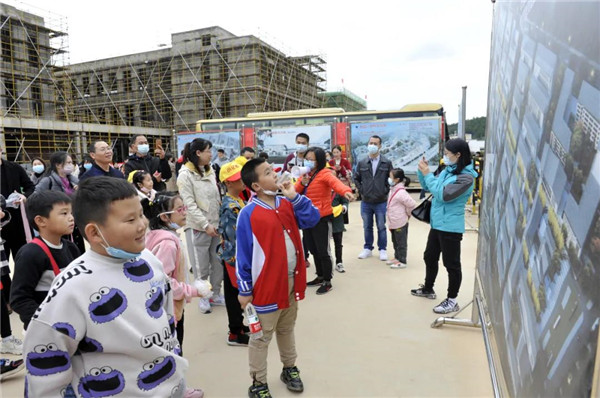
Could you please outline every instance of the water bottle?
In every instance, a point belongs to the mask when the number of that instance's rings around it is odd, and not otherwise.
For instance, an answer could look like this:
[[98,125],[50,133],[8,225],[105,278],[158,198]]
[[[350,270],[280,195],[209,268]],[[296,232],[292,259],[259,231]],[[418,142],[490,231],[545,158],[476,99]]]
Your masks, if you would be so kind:
[[263,336],[262,327],[260,323],[259,319],[254,306],[250,303],[245,306],[245,312],[248,324],[250,331],[250,338],[254,340],[261,338]]

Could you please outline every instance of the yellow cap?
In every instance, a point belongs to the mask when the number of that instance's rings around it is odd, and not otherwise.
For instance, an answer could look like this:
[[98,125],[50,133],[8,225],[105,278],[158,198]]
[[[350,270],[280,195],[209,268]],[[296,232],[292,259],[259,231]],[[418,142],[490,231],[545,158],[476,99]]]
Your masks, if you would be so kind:
[[239,156],[232,161],[238,164],[242,167],[246,164],[248,160],[243,156]]
[[242,166],[234,161],[232,161],[223,165],[220,170],[219,177],[220,181],[238,181],[241,177],[241,172]]

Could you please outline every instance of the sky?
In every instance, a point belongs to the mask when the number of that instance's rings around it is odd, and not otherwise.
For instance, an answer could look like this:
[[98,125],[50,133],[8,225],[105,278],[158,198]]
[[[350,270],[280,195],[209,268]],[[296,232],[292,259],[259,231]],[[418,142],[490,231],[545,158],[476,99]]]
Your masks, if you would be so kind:
[[407,104],[428,102],[441,103],[446,111],[448,123],[457,123],[463,85],[467,87],[466,119],[486,115],[487,105],[488,77],[493,6],[491,0],[422,0],[370,1],[306,0],[294,2],[264,0],[246,1],[231,0],[169,1],[107,0],[103,1],[41,0],[0,0],[5,3],[43,15],[62,16],[68,27],[69,63],[75,63],[153,50],[164,44],[170,46],[172,33],[218,25],[236,35],[254,35],[288,55],[319,54],[327,60],[327,90],[334,90],[342,87],[367,100],[368,109],[379,110],[398,109]]

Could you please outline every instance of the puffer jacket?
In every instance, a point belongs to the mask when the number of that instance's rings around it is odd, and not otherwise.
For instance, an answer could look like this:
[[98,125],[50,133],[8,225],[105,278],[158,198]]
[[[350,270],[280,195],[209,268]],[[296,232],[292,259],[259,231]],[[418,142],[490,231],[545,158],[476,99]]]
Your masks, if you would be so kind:
[[386,218],[387,218],[388,229],[393,230],[400,228],[407,224],[412,210],[416,207],[416,203],[408,193],[405,188],[403,183],[399,183],[392,187],[390,191],[387,206]]
[[179,191],[184,203],[188,208],[187,213],[187,225],[195,230],[204,231],[209,224],[217,229],[219,222],[219,213],[221,202],[216,180],[215,173],[211,167],[201,176],[195,167],[191,162],[187,162],[180,170],[177,180],[177,184]]
[[430,173],[425,176],[418,170],[418,176],[421,186],[432,194],[431,221],[430,220],[431,228],[445,232],[464,233],[465,229],[465,206],[474,188],[474,179],[479,175],[473,168],[472,163],[463,169],[459,175],[452,174],[457,169],[455,165],[447,166],[437,177]]
[[326,168],[319,171],[306,188],[300,180],[297,181],[295,187],[297,193],[302,194],[308,197],[319,211],[321,218],[332,214],[332,190],[341,195],[341,196],[352,192],[351,188],[342,183],[336,176],[333,170]]
[[[50,175],[44,177],[39,181],[35,187],[36,192],[48,190],[53,190],[57,191],[64,192],[64,188],[62,184],[60,177],[56,172],[52,171]],[[76,176],[71,175],[67,175],[67,178],[70,184],[72,189],[75,189],[79,182]]]

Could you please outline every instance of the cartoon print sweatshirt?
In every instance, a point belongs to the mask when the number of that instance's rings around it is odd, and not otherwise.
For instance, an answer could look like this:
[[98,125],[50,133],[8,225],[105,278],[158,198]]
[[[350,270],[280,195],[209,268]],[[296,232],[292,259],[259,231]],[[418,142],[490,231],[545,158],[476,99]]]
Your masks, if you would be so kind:
[[178,355],[180,348],[176,338],[172,299],[168,279],[160,263],[149,250],[144,250],[139,258],[127,261],[101,255],[90,250],[74,261],[56,277],[46,298],[34,315],[27,331],[23,351],[27,372],[25,386],[26,396],[36,397],[59,396],[70,383],[78,397],[122,396],[130,397],[143,395],[161,397],[182,397],[186,389],[184,377],[189,362]]

